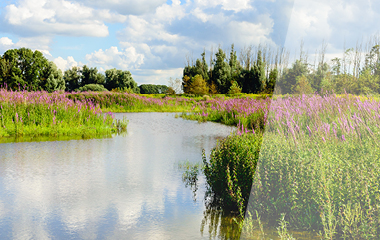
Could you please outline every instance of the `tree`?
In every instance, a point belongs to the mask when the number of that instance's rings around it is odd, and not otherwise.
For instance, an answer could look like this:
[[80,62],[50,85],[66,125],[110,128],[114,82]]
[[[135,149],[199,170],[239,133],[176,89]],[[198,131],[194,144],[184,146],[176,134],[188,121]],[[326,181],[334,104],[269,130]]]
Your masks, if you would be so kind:
[[201,75],[197,75],[192,78],[190,87],[189,88],[189,92],[187,93],[199,95],[207,94],[209,90],[206,82],[202,77]]
[[278,72],[277,68],[275,68],[270,71],[266,86],[267,86],[266,88],[266,92],[270,94],[274,92],[274,91],[278,76]]
[[66,86],[66,91],[73,91],[81,86],[82,86],[81,81],[81,69],[78,67],[75,66],[65,71],[64,74],[63,78],[65,82]]
[[44,57],[42,53],[37,50],[33,52],[31,49],[25,48],[18,49],[12,49],[8,50],[3,54],[2,59],[2,66],[0,70],[1,71],[2,79],[8,86],[10,88],[15,90],[21,88],[26,88],[33,91],[39,90],[43,90],[43,87],[41,83],[41,76],[43,76],[43,72],[49,67],[49,61]]
[[231,81],[231,68],[227,62],[225,60],[226,56],[224,52],[220,47],[215,55],[216,56],[215,63],[212,76],[214,76],[212,80],[216,85],[220,93],[227,93],[229,89],[231,84],[230,79]]
[[297,94],[311,94],[313,91],[312,87],[307,78],[305,75],[301,75],[303,76],[298,76],[296,80],[297,80],[297,84],[293,87],[293,92]]
[[169,94],[180,94],[182,91],[181,86],[182,88],[182,84],[180,79],[178,78],[174,79],[170,77],[169,82],[168,80],[168,85],[169,89],[170,89],[174,90]]
[[265,63],[266,62],[262,61],[261,51],[258,51],[257,60],[254,65],[252,70],[253,70],[252,88],[250,89],[252,89],[254,93],[260,93],[264,91],[266,87],[266,81],[267,81],[265,73]]
[[105,78],[103,74],[99,73],[96,67],[94,68],[90,68],[85,65],[84,65],[81,71],[81,86],[83,86],[89,84],[97,84],[104,85],[105,83]]
[[304,75],[307,76],[309,72],[306,62],[297,59],[295,63],[293,63],[292,68],[288,69],[285,70],[283,76],[279,82],[279,85],[283,94],[292,93],[293,86],[294,87],[297,83],[297,77]]
[[228,92],[228,94],[237,94],[241,93],[242,88],[240,87],[239,86],[236,81],[233,81],[233,82]]
[[77,89],[77,91],[82,91],[80,92],[85,91],[108,91],[103,85],[99,84],[89,84],[85,85]]
[[61,70],[57,68],[57,67],[53,62],[49,61],[48,66],[48,67],[44,69],[41,76],[40,77],[40,84],[44,90],[50,92],[62,90],[65,90],[66,86],[65,87],[65,82],[63,78]]
[[161,85],[147,84],[143,84],[139,86],[140,92],[142,94],[159,94],[166,93],[168,89],[169,88],[165,85]]
[[189,93],[191,82],[191,78],[189,76],[185,75],[184,74],[182,81],[182,88],[184,93]]
[[110,69],[105,71],[105,87],[109,90],[115,89],[116,88],[120,88],[125,89],[123,88],[128,88],[132,89],[135,93],[139,93],[140,89],[138,88],[137,84],[133,79],[131,73],[127,71],[118,70],[114,68],[115,69]]

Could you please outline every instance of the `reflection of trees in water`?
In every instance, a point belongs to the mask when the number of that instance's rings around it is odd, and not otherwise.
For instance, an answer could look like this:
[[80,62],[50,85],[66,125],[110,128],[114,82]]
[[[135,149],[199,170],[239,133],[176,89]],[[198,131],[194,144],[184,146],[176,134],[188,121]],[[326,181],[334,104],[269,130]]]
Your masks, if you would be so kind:
[[[203,237],[205,227],[208,231],[210,238],[225,239],[239,239],[241,230],[242,220],[237,218],[236,219],[237,213],[222,210],[220,205],[219,200],[215,199],[211,192],[207,192],[205,196],[205,201],[206,209],[204,212],[204,216],[201,225],[201,233]],[[198,177],[203,167],[202,163],[191,163],[187,161],[179,164],[179,169],[183,170],[182,179],[183,183],[192,190],[193,194],[193,200],[196,201],[197,192],[199,184],[198,181]]]

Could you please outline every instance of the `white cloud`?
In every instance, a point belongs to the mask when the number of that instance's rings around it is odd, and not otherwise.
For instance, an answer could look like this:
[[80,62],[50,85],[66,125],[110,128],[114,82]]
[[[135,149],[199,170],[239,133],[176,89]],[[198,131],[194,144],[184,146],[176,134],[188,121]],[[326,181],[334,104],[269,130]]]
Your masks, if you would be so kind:
[[86,59],[90,65],[97,66],[101,66],[107,69],[114,68],[125,70],[136,69],[140,67],[140,65],[144,63],[144,55],[137,53],[136,49],[132,46],[127,47],[121,51],[116,47],[114,46],[104,51],[101,49],[90,54],[86,54]]
[[64,59],[61,57],[55,58],[53,61],[57,66],[63,72],[68,69],[70,69],[75,66],[79,66],[84,65],[80,63],[78,64],[77,60],[76,62],[72,56],[69,56],[65,59]]
[[124,22],[127,18],[119,14],[110,12],[110,10],[106,9],[98,10],[84,6],[84,5],[63,0],[53,0],[49,1],[45,0],[21,0],[16,7],[16,4],[11,4],[5,7],[4,22],[6,23],[9,30],[22,36],[29,35],[44,35],[53,34],[73,36],[88,36],[103,37],[108,36],[108,28],[104,22]]
[[342,54],[343,48],[355,47],[357,41],[361,41],[363,37],[367,38],[378,33],[380,30],[378,23],[380,19],[380,13],[376,10],[380,8],[380,1],[368,1],[350,0],[346,1],[340,0],[323,0],[319,1],[313,0],[295,0],[287,34],[285,46],[291,51],[298,50],[301,40],[304,42],[304,49],[312,53],[320,49],[323,41],[327,44],[326,53],[333,55]]
[[141,0],[137,1],[123,0],[76,0],[74,1],[82,3],[88,6],[99,8],[108,9],[115,11],[123,15],[139,15],[154,12],[156,8],[166,3],[166,0]]
[[2,37],[1,39],[0,37],[0,53],[3,52],[4,52],[9,49],[11,49],[14,44],[12,40],[10,38],[6,37]]
[[168,84],[169,79],[171,78],[175,79],[176,78],[182,78],[183,70],[183,68],[174,68],[170,69],[160,70],[154,69],[150,69],[136,70],[132,71],[133,77],[134,79],[139,85],[144,84]]
[[51,60],[52,56],[49,50],[50,50],[49,46],[52,40],[51,37],[41,36],[37,36],[39,37],[33,37],[19,38],[17,42],[14,43],[12,39],[5,37],[0,38],[0,52],[1,54],[6,51],[10,49],[19,48],[26,47],[24,48],[29,48],[34,51],[37,50],[43,53],[45,57]]
[[194,3],[201,8],[214,8],[220,5],[223,10],[238,12],[245,10],[252,9],[251,0],[212,0],[208,1],[200,0],[195,0]]
[[196,8],[192,11],[192,15],[193,15],[197,18],[201,20],[201,21],[205,23],[206,22],[213,16],[211,14],[211,16],[205,13],[199,8],[198,7]]

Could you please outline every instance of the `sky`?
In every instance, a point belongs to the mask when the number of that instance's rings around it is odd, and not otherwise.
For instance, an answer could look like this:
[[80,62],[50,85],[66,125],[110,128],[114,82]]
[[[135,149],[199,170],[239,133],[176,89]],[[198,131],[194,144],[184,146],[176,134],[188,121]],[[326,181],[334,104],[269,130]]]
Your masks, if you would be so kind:
[[85,65],[96,68],[102,72],[108,69],[115,68],[130,71],[137,84],[167,84],[170,78],[181,78],[187,58],[194,59],[199,58],[204,49],[209,60],[211,50],[220,47],[228,52],[233,43],[238,52],[248,46],[268,45],[272,48],[283,46],[296,56],[303,41],[303,49],[312,55],[325,44],[327,57],[341,56],[344,48],[355,47],[357,41],[364,41],[378,34],[380,29],[380,1],[374,0],[236,0],[143,0],[137,1],[123,0],[1,0],[0,5],[0,55],[9,49],[24,47],[40,51],[63,71],[72,67]]

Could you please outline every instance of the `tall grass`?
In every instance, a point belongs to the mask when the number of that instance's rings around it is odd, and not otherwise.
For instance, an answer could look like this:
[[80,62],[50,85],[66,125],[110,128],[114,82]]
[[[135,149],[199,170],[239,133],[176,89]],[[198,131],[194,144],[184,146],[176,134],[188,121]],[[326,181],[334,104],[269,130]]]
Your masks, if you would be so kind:
[[30,92],[24,91],[9,91],[4,89],[0,89],[0,137],[23,136],[35,137],[38,136],[80,136],[84,138],[102,135],[109,135],[115,132],[125,130],[127,122],[125,119],[116,123],[110,114],[102,114],[100,107],[89,100],[76,101],[69,99],[65,93]]
[[[231,113],[229,119],[241,115],[239,131],[213,150],[204,172],[210,188],[230,206],[240,209],[243,202],[243,213],[248,202],[250,213],[257,212],[266,221],[276,226],[278,219],[282,219],[283,227],[317,231],[323,239],[378,239],[380,235],[380,160],[380,149],[378,139],[380,139],[380,103],[377,99],[355,97],[348,95],[341,96],[331,95],[322,96],[316,95],[304,95],[276,99],[266,105],[271,108],[269,113],[263,108],[261,118],[266,122],[264,136],[256,125],[246,125],[245,119],[256,113],[246,108],[239,112],[240,104],[225,104],[226,108],[207,109],[209,115]],[[240,181],[238,176],[248,172],[253,182],[251,191],[241,191],[247,184]],[[256,157],[241,157],[244,151]],[[284,235],[288,234],[280,228],[278,232]],[[255,147],[249,145],[257,140]],[[262,146],[258,141],[263,138]],[[238,171],[237,164],[242,166]],[[253,126],[253,130],[246,130]],[[250,200],[246,201],[250,195]]]
[[146,96],[131,93],[103,92],[85,92],[83,93],[76,93],[68,94],[68,98],[77,101],[90,101],[99,106],[103,111],[120,112],[174,112],[191,111],[194,103],[200,100],[200,98],[196,99],[183,97],[172,97],[163,95],[153,96],[150,95]]

